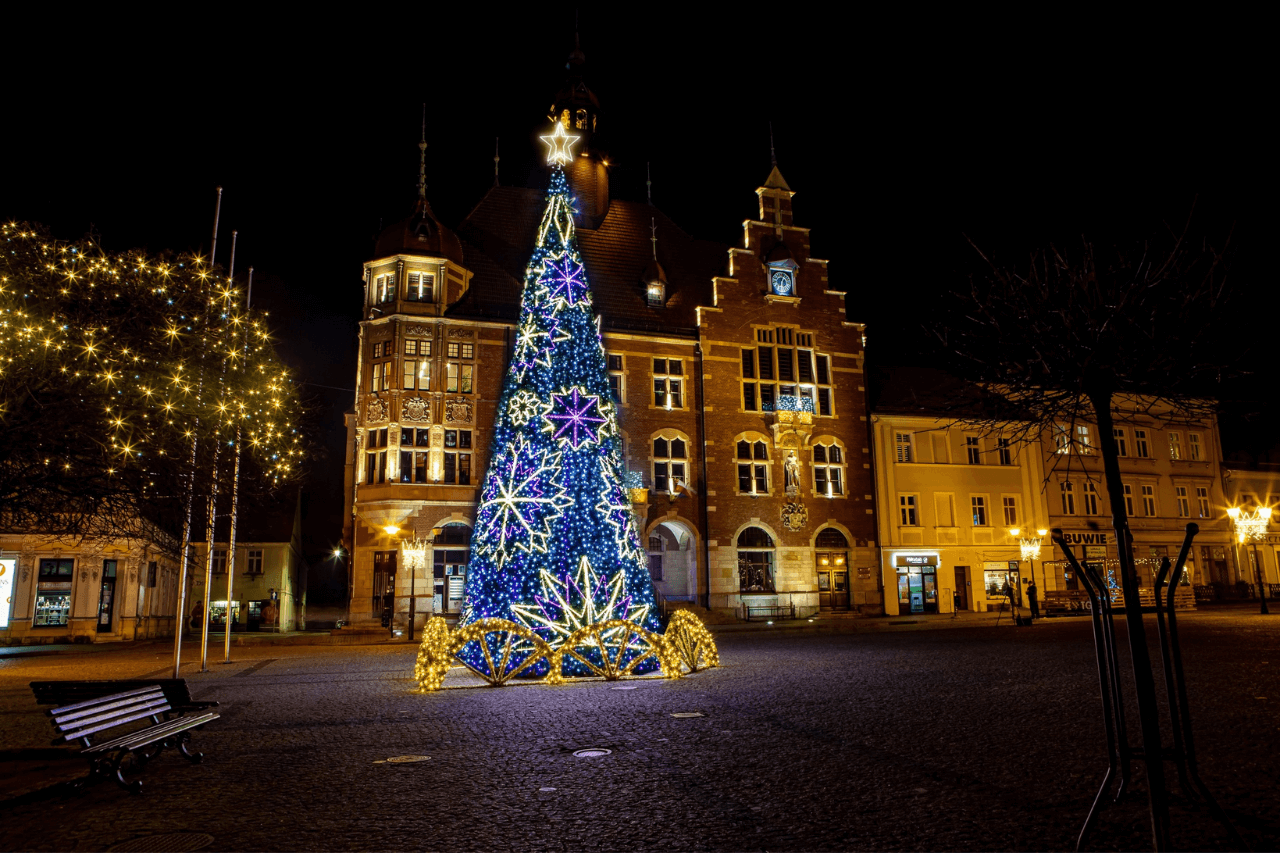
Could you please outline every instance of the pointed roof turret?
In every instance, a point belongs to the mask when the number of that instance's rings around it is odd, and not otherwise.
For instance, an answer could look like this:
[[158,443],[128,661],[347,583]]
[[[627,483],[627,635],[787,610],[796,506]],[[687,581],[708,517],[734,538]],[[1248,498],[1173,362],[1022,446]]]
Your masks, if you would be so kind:
[[375,257],[386,257],[399,254],[416,254],[442,257],[459,265],[464,262],[461,243],[453,232],[442,225],[431,209],[426,196],[426,152],[428,145],[425,138],[425,107],[424,103],[422,138],[419,144],[420,160],[417,203],[411,216],[384,229],[378,237],[375,246]]
[[763,186],[769,189],[780,189],[790,192],[790,187],[784,179],[775,162]]

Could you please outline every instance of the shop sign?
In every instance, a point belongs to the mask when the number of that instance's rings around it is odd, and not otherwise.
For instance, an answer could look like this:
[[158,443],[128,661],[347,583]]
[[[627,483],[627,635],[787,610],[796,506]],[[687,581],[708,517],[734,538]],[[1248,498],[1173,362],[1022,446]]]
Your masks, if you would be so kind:
[[59,582],[41,581],[38,588],[42,591],[72,591],[72,582]]
[[897,555],[895,558],[895,565],[900,567],[905,566],[937,566],[938,562],[938,555]]
[[1075,533],[1067,532],[1063,534],[1063,541],[1068,545],[1105,545],[1109,544],[1108,534],[1100,532],[1080,533]]
[[869,567],[858,567],[857,570],[859,580],[869,580],[872,575],[872,569]]
[[1015,560],[1011,561],[987,561],[982,564],[984,571],[1005,572],[1017,572],[1019,569],[1019,561]]

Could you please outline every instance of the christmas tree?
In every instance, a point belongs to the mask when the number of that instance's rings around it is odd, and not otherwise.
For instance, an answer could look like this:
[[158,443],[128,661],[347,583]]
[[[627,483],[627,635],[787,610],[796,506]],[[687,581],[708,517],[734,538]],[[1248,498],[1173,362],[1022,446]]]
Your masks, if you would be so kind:
[[[514,351],[496,413],[492,451],[473,535],[461,627],[481,619],[502,618],[532,630],[555,650],[579,628],[611,620],[624,619],[656,634],[660,629],[653,588],[629,503],[616,411],[609,386],[604,347],[575,233],[573,201],[562,166],[571,156],[570,147],[575,138],[557,124],[554,134],[544,138],[551,146],[551,180],[532,258],[527,267]],[[476,669],[487,666],[478,639],[461,648],[460,657]],[[530,675],[546,673],[546,662],[530,668]],[[573,661],[566,661],[565,674],[576,674]]]

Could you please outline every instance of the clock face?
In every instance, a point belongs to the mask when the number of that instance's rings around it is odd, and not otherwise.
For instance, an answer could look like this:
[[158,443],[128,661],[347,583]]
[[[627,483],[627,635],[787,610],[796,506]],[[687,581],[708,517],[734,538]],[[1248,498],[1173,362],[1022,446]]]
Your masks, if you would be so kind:
[[787,296],[791,295],[793,286],[792,274],[788,271],[780,270],[776,270],[772,272],[771,281],[771,285],[774,294],[783,296]]

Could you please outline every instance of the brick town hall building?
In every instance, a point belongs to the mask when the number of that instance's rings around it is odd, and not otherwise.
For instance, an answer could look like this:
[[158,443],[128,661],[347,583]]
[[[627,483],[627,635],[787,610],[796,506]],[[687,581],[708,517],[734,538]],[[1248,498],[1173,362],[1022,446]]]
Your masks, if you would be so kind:
[[[756,217],[745,222],[740,247],[692,238],[653,205],[611,198],[606,154],[593,144],[601,119],[597,100],[581,79],[581,52],[573,53],[567,83],[555,97],[551,115],[582,138],[567,174],[579,207],[577,236],[601,324],[629,470],[648,491],[635,507],[657,591],[667,600],[742,613],[743,605],[878,611],[882,608],[863,372],[863,327],[845,316],[845,286],[828,280],[827,261],[810,257],[809,229],[793,223],[792,191],[775,166],[759,189]],[[413,611],[417,629],[429,613],[457,614],[462,605],[470,535],[489,458],[495,411],[513,347],[521,290],[545,198],[545,188],[493,187],[453,231],[433,215],[423,188],[413,216],[384,230],[365,269],[355,409],[349,414],[345,488],[352,504],[343,535],[351,557],[351,625],[405,624]],[[408,537],[429,540],[424,566],[406,567],[400,547]]]

